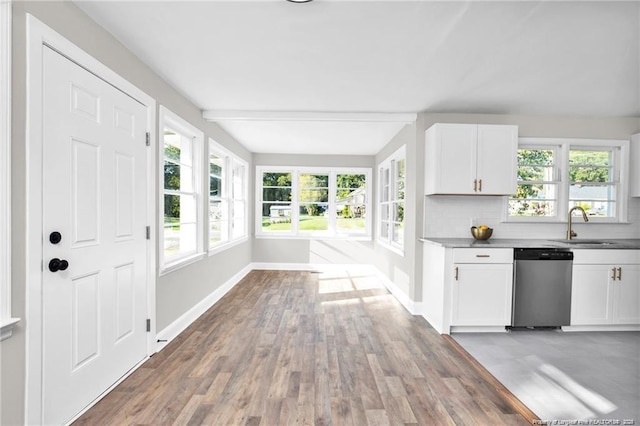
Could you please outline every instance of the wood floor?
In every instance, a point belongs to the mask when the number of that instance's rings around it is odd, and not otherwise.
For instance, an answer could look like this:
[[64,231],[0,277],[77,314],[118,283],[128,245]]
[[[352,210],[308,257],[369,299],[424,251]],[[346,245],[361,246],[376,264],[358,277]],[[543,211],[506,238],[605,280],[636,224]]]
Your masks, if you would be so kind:
[[527,425],[533,419],[517,412],[517,401],[502,387],[478,372],[477,368],[453,342],[437,334],[424,319],[409,314],[375,278],[367,276],[332,275],[310,272],[252,271],[212,308],[74,423],[78,425],[172,425],[311,425],[440,425]]

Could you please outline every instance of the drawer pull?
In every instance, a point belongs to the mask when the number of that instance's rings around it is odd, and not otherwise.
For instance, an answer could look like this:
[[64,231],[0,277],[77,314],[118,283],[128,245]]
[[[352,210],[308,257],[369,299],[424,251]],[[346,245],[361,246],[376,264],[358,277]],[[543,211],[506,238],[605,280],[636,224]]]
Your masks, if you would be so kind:
[[481,258],[489,258],[490,256],[491,255],[483,254],[477,254],[476,257]]
[[612,274],[611,279],[615,281],[616,279],[616,268],[612,268]]
[[622,273],[621,275],[622,269],[623,268],[619,267],[617,268],[618,274],[617,279],[620,280],[622,279]]

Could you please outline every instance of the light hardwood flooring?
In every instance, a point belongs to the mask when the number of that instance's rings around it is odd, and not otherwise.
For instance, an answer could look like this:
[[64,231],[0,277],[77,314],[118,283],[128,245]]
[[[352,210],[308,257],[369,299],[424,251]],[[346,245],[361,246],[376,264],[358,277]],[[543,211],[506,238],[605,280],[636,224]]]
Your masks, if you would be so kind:
[[308,272],[252,271],[213,307],[76,421],[76,425],[139,425],[143,424],[164,425],[291,425],[295,424],[338,425],[501,425],[528,425],[536,417],[470,358],[453,340],[442,337],[420,317],[410,315],[374,277]]

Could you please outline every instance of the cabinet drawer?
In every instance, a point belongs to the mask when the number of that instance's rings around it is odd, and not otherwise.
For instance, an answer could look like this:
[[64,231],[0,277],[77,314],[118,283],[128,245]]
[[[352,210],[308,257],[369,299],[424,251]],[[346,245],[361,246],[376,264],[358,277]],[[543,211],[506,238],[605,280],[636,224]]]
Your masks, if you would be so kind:
[[453,263],[488,263],[513,264],[513,249],[507,248],[490,248],[486,249],[474,248],[458,248],[453,250]]
[[573,264],[640,264],[640,250],[632,250],[626,249],[622,250],[618,249],[573,249],[574,257]]

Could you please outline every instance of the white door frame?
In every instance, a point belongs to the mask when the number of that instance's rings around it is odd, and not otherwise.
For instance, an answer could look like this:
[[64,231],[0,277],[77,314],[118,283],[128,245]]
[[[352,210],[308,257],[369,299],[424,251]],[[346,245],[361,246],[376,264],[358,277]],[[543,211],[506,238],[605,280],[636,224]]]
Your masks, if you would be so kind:
[[[26,137],[27,157],[26,161],[27,175],[26,201],[27,205],[26,264],[26,375],[25,420],[27,424],[43,424],[43,340],[42,310],[43,258],[42,247],[43,225],[42,221],[43,209],[42,177],[43,166],[43,112],[42,107],[43,85],[43,48],[47,45],[102,79],[113,85],[139,101],[147,108],[147,130],[150,134],[152,142],[156,140],[156,101],[136,87],[30,14],[27,14],[27,127]],[[155,157],[155,144],[147,150],[147,181],[149,190],[147,196],[148,217],[147,222],[150,227],[150,238],[147,243],[147,310],[151,323],[151,329],[147,341],[147,356],[153,355],[156,347],[155,312],[155,294],[156,278],[155,251],[156,243],[155,208],[156,204]]]

